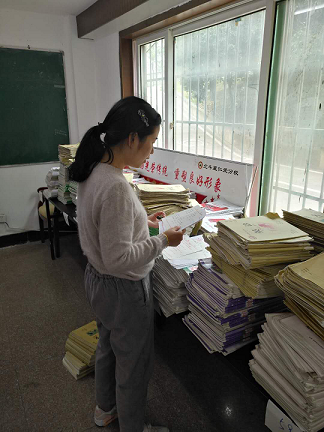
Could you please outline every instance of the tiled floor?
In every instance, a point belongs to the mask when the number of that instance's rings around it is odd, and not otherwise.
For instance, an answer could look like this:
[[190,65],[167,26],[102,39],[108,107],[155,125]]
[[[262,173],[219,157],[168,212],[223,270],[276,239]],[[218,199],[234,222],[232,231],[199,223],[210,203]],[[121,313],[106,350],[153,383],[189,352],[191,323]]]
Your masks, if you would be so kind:
[[[94,396],[94,374],[77,381],[62,367],[65,341],[70,331],[95,318],[85,299],[83,285],[84,258],[81,254],[76,236],[71,235],[62,239],[62,258],[51,261],[48,244],[33,243],[0,249],[0,342],[1,346],[0,367],[0,431],[99,431],[93,422]],[[265,432],[269,430],[263,425],[267,396],[253,380],[248,369],[251,345],[227,357],[209,354],[183,324],[179,315],[166,320],[163,326],[156,328],[156,358],[154,375],[150,384],[147,408],[147,422],[167,425],[171,432]],[[118,421],[103,430],[118,431]]]

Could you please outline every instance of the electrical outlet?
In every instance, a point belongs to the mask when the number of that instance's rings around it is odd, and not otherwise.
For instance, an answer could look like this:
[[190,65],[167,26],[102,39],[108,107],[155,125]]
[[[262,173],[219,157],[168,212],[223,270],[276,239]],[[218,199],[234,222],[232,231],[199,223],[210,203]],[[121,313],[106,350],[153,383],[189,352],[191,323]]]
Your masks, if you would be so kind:
[[4,214],[0,214],[0,223],[6,223],[7,221],[6,215]]

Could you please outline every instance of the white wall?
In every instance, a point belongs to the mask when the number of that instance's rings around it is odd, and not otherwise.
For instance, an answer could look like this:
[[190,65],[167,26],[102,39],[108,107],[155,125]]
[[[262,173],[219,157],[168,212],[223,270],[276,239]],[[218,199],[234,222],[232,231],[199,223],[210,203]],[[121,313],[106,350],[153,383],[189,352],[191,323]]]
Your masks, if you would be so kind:
[[119,31],[129,27],[160,13],[188,2],[189,0],[150,0],[120,17],[110,22],[86,36],[95,40],[96,52],[96,69],[97,91],[98,113],[102,122],[112,105],[121,97],[120,71],[119,64]]
[[[0,42],[2,46],[24,48],[28,45],[33,49],[62,50],[64,54],[65,73],[70,139],[72,143],[78,142],[87,129],[98,122],[97,109],[95,75],[95,45],[93,41],[78,39],[77,37],[75,17],[51,15],[0,9]],[[36,209],[38,200],[36,189],[45,185],[45,176],[50,167],[58,164],[42,164],[38,165],[11,167],[0,167],[0,213],[7,214],[7,221],[10,226],[24,230],[33,230],[38,229],[38,221]],[[10,234],[17,231],[10,230],[4,225],[0,223],[0,235]]]

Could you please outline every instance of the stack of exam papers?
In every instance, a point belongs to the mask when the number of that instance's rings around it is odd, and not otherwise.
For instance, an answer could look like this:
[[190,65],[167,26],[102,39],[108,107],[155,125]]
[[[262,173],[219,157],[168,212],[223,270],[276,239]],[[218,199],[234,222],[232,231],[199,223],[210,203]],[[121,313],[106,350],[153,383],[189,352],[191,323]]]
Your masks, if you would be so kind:
[[77,205],[77,200],[78,186],[78,182],[70,180],[68,185],[69,191],[71,198],[72,202],[76,205]]
[[175,313],[185,312],[188,308],[187,291],[185,284],[188,280],[188,275],[197,268],[199,259],[205,259],[210,257],[210,253],[206,250],[206,244],[202,236],[191,237],[185,236],[183,240],[178,247],[168,247],[162,251],[163,256],[159,257],[156,261],[153,270],[153,284],[154,294],[159,303],[161,309],[164,315],[168,317]]
[[282,292],[277,286],[274,280],[274,276],[285,267],[285,264],[280,264],[272,266],[257,268],[259,269],[246,269],[240,265],[234,265],[230,264],[219,256],[217,251],[214,250],[214,236],[206,234],[205,238],[210,247],[208,250],[212,253],[212,258],[217,267],[231,279],[240,289],[245,296],[258,299],[268,298],[282,296]]
[[66,353],[63,359],[63,364],[75,379],[79,379],[93,371],[95,367],[95,355],[99,336],[96,321],[93,321],[75,330],[70,333],[65,345]]
[[301,263],[292,264],[288,266],[275,277],[275,281],[280,289],[285,293],[285,303],[291,311],[295,313],[298,317],[320,337],[324,340],[324,252],[310,259]]
[[286,221],[308,233],[308,234],[314,238],[314,242],[313,245],[316,252],[324,252],[324,214],[318,211],[313,210],[309,209],[303,209],[298,211],[290,212],[283,210],[283,216]]
[[79,143],[75,144],[61,145],[58,146],[59,158],[59,159],[61,163],[66,166],[69,166],[74,159],[78,148],[79,147]]
[[306,260],[312,256],[313,247],[310,243],[313,239],[306,233],[295,227],[282,219],[276,214],[269,213],[265,216],[261,216],[224,221],[218,222],[218,234],[212,234],[212,247],[222,259],[233,265],[241,265],[246,269],[251,269],[283,263],[288,263]]
[[209,233],[213,232],[217,233],[217,223],[220,221],[234,219],[235,216],[241,216],[244,208],[240,206],[237,206],[225,200],[219,200],[207,203],[201,203],[202,207],[206,210],[206,215],[202,222],[201,231],[205,233]]
[[179,184],[175,185],[148,184],[136,183],[136,189],[138,196],[144,207],[148,215],[152,214],[159,211],[164,211],[168,215],[175,213],[190,207],[190,200],[189,202],[190,191]]
[[296,316],[290,313],[266,314],[267,321],[262,327],[264,332],[258,335],[260,343],[252,353],[254,358],[250,361],[250,368],[253,375],[256,380],[288,414],[300,429],[310,432],[316,432],[324,427],[324,342],[313,332]]
[[213,264],[210,258],[209,260],[200,260],[197,270],[190,275],[186,286],[188,290],[189,309],[190,313],[183,318],[184,323],[210,353],[220,352],[226,355],[236,350],[255,339],[265,319],[265,312],[283,310],[282,298],[274,298],[262,300],[254,300],[245,296],[234,283]]

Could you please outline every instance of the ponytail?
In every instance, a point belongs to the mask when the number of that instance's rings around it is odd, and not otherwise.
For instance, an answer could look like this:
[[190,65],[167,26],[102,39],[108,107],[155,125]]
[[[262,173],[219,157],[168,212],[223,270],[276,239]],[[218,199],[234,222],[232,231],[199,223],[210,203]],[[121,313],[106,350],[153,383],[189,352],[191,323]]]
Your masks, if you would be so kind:
[[144,140],[147,136],[152,134],[155,128],[161,124],[161,116],[144,100],[134,96],[130,96],[119,101],[113,106],[107,115],[103,123],[98,123],[98,125],[89,129],[84,136],[77,151],[75,160],[69,168],[70,179],[79,182],[83,182],[88,178],[95,167],[103,158],[106,153],[108,153],[108,159],[107,163],[113,163],[114,156],[112,148],[118,145],[128,138],[131,133],[137,133],[140,140]]
[[104,143],[101,139],[100,127],[99,125],[91,128],[87,131],[81,141],[77,151],[75,160],[69,168],[69,178],[77,182],[82,182],[86,180],[90,175],[92,171],[95,167],[102,159],[105,154],[106,149]]

